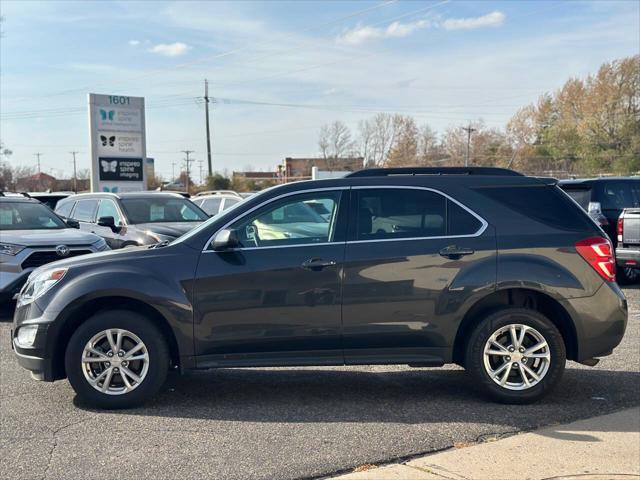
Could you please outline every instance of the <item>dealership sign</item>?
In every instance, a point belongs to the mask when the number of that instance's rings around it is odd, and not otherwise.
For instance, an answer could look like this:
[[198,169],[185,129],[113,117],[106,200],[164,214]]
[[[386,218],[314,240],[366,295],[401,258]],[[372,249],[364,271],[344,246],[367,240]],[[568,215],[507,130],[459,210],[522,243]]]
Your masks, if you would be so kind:
[[88,94],[91,153],[91,190],[95,192],[123,192],[145,190],[147,182],[144,164],[146,149],[144,97],[136,97]]

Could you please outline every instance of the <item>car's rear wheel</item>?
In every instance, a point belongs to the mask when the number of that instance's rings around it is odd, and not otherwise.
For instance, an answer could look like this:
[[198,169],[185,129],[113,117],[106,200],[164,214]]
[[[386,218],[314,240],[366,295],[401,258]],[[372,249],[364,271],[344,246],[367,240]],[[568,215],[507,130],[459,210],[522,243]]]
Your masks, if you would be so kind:
[[562,336],[556,327],[548,318],[536,311],[520,308],[505,308],[489,314],[476,326],[467,343],[465,365],[467,370],[481,390],[497,401],[507,403],[530,403],[543,397],[557,384],[565,368],[566,356],[565,346]]
[[166,378],[170,357],[165,339],[149,319],[135,312],[123,310],[101,312],[93,316],[78,328],[70,339],[65,358],[65,363],[68,379],[81,400],[92,406],[110,409],[133,407],[146,401],[160,389]]

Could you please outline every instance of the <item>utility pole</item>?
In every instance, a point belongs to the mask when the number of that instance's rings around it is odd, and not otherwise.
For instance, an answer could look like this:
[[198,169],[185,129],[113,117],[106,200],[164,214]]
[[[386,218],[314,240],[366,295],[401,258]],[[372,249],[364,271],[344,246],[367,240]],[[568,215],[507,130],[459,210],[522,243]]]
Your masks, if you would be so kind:
[[212,174],[212,155],[211,148],[210,131],[209,108],[208,84],[208,80],[205,79],[205,96],[204,94],[206,117],[206,131],[207,151],[208,171],[208,175],[211,176]]
[[192,161],[190,158],[190,154],[194,152],[193,150],[183,150],[182,153],[185,153],[186,157],[185,159],[186,167],[186,192],[189,192],[190,162]]
[[201,186],[203,183],[203,160],[198,160],[199,168],[199,179]]
[[76,154],[80,152],[74,151],[69,152],[72,154],[73,158],[73,177],[74,193],[77,193],[77,183],[76,164]]
[[41,167],[40,158],[42,154],[43,153],[38,152],[33,155],[37,157],[37,170],[39,174],[41,171]]
[[465,163],[465,167],[468,167],[469,163],[470,151],[470,142],[471,134],[476,131],[476,129],[471,127],[470,123],[468,127],[463,127],[461,128],[467,132],[467,146]]
[[174,183],[176,178],[175,175],[175,170],[176,162],[172,162],[172,176],[171,183]]

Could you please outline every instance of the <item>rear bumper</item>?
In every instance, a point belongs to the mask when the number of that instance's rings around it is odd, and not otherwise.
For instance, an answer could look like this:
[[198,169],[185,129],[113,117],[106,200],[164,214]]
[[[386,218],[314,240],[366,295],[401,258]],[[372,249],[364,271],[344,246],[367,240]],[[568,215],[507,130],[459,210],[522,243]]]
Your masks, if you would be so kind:
[[593,296],[565,300],[561,302],[573,318],[577,337],[577,351],[575,360],[580,361],[610,355],[622,340],[626,329],[628,313],[627,300],[616,283],[604,282]]
[[640,268],[640,248],[626,248],[619,246],[616,250],[616,262],[619,267],[625,267]]

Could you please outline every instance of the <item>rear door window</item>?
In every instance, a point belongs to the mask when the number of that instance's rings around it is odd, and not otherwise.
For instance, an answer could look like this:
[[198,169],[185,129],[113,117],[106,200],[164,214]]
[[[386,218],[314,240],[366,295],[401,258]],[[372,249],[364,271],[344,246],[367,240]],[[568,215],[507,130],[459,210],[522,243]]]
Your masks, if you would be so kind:
[[79,221],[86,222],[93,222],[95,218],[95,214],[98,206],[98,200],[86,199],[88,200],[79,200],[77,203],[73,213],[73,218]]

